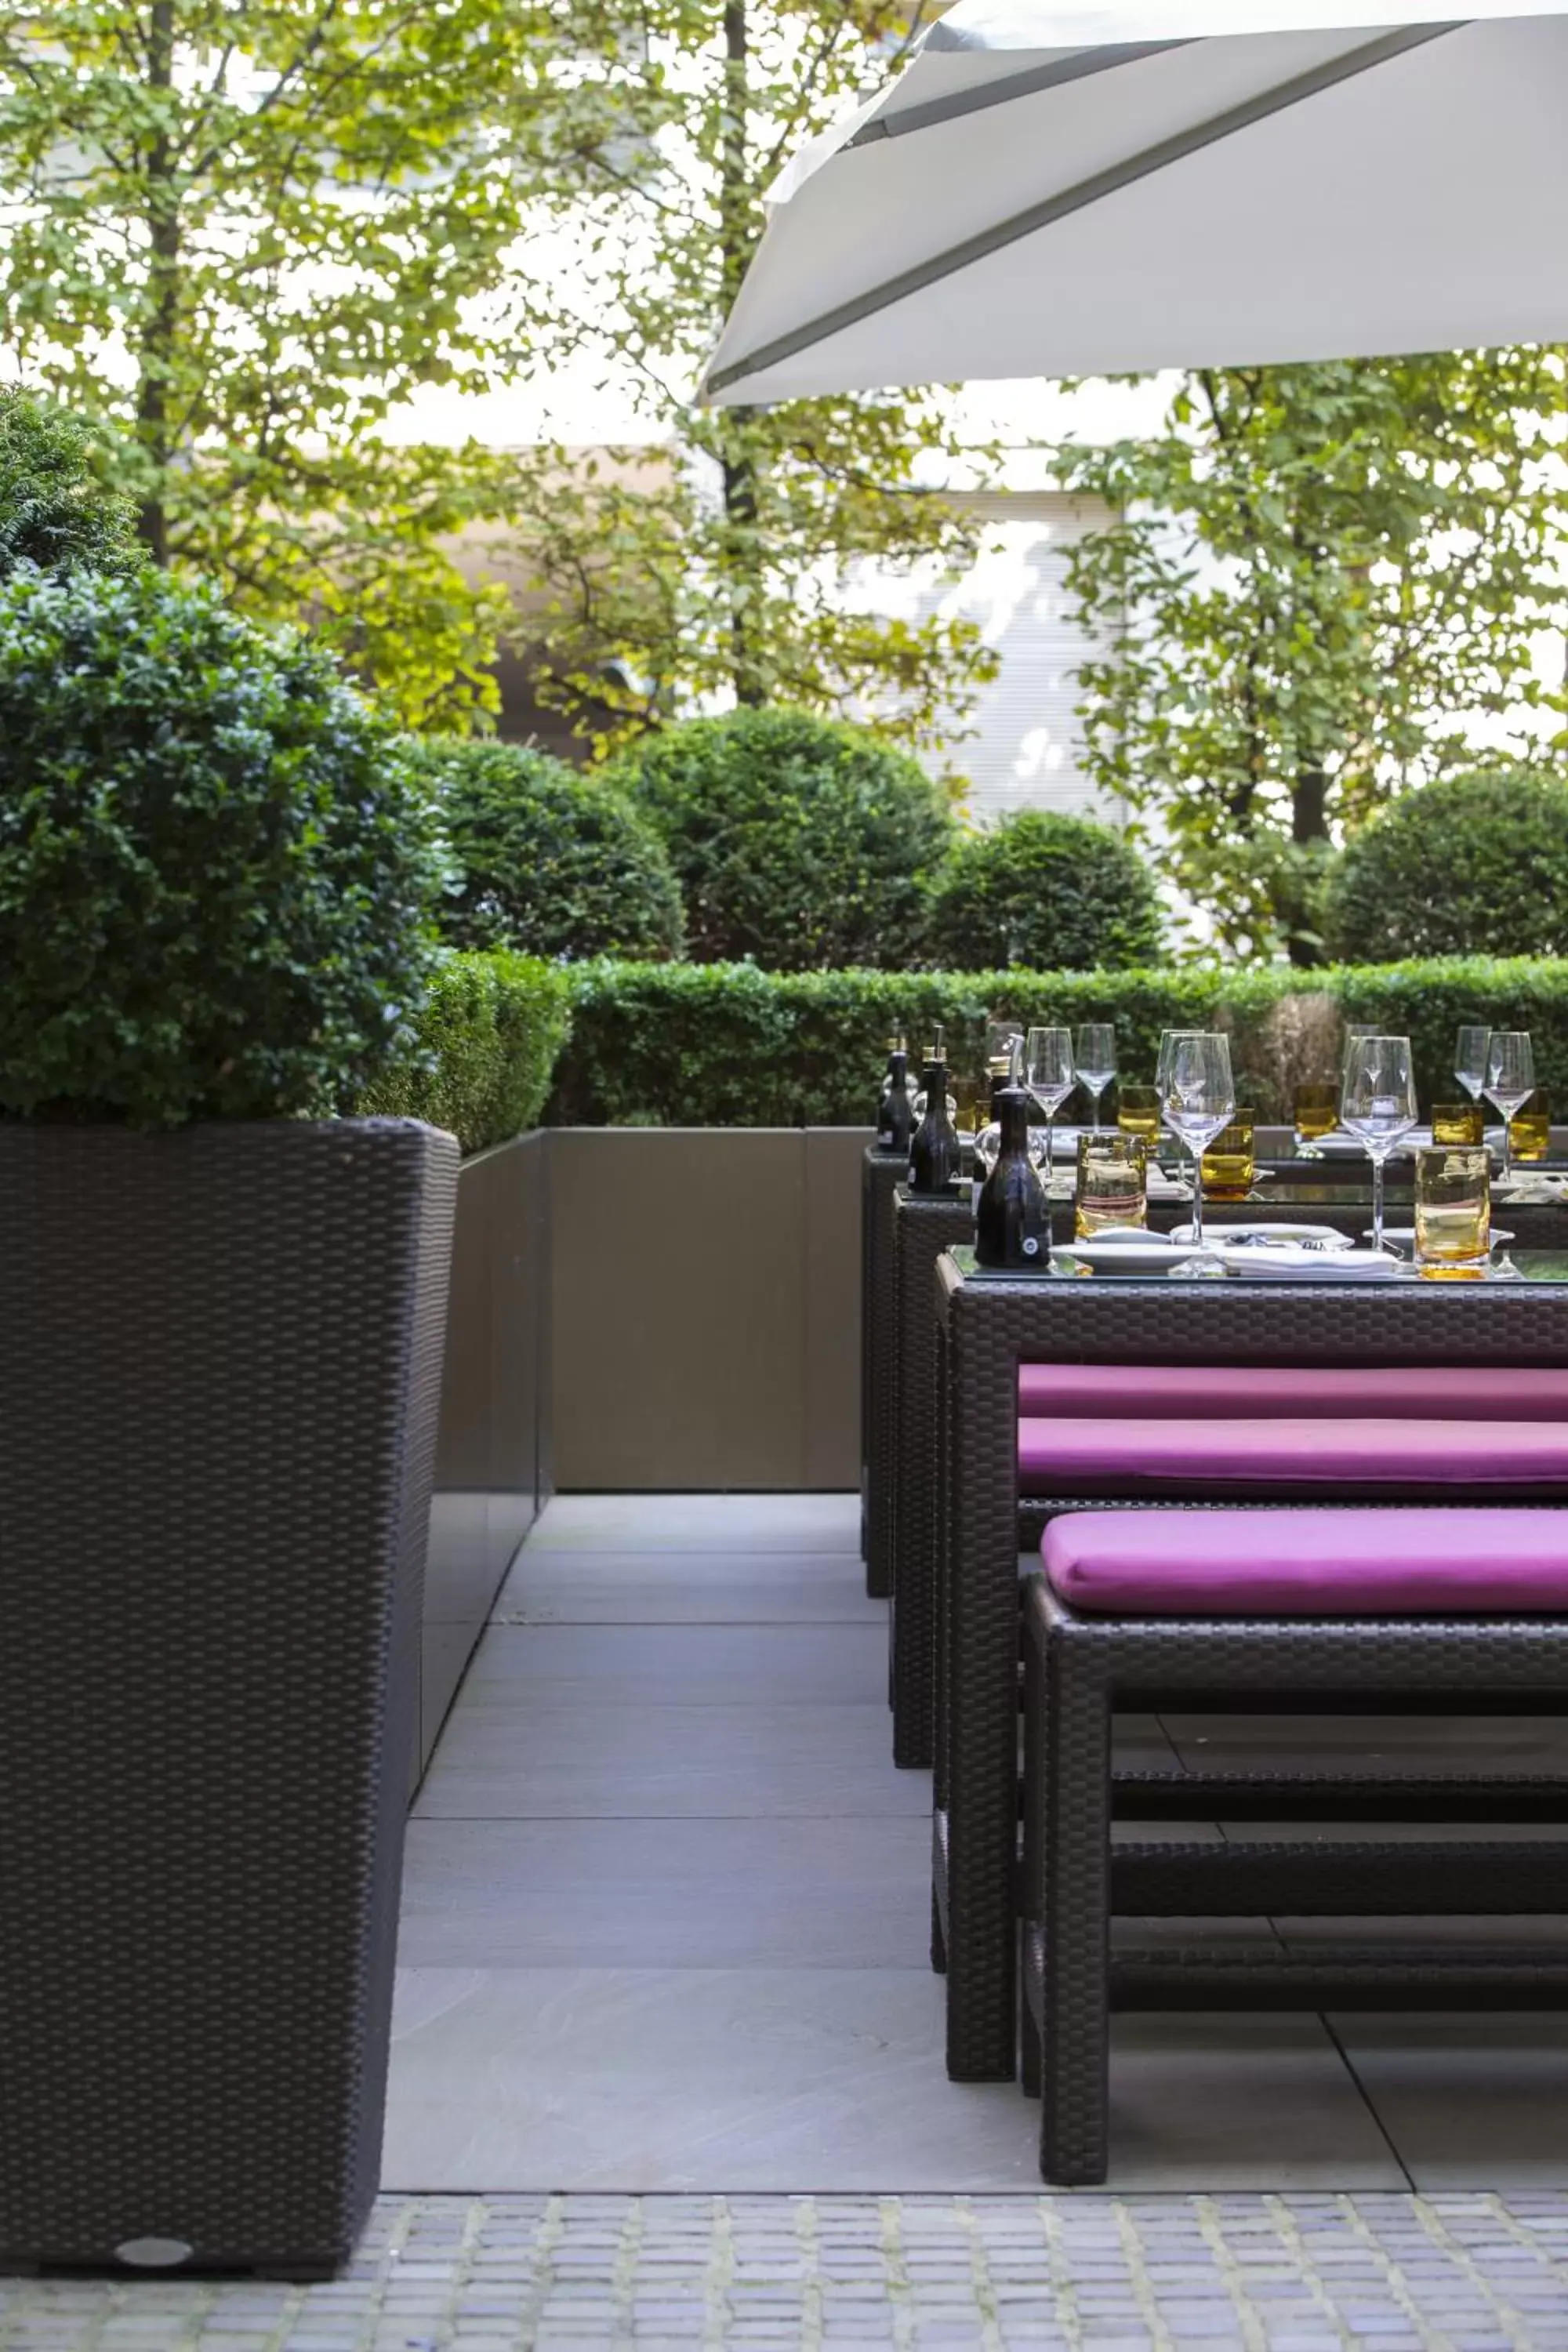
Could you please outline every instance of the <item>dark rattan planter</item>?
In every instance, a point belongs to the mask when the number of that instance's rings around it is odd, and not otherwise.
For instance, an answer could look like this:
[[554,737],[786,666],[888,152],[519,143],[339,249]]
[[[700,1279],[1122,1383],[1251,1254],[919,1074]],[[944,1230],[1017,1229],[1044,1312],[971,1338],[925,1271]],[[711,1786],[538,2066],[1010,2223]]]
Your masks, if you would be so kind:
[[894,1189],[908,1178],[908,1154],[870,1148],[863,1157],[861,1305],[862,1356],[861,1415],[862,1470],[862,1553],[866,1567],[866,1591],[872,1597],[888,1597],[892,1588],[893,1560],[889,1509],[897,1429],[895,1313],[892,1207]]
[[201,1127],[157,1139],[106,1129],[0,1126],[0,1286],[5,1341],[0,1387],[0,2269],[170,2262],[306,2277],[331,2273],[353,2251],[378,2183],[403,1831],[416,1722],[418,1635],[458,1157],[452,1139],[409,1121]]

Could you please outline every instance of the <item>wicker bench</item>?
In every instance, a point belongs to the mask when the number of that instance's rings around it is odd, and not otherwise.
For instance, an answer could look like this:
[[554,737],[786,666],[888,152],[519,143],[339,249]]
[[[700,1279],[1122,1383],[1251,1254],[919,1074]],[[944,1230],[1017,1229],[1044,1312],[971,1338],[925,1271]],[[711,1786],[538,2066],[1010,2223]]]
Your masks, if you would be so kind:
[[[1488,1821],[1568,1822],[1568,1779],[1304,1775],[1241,1782],[1226,1811],[1260,1820],[1477,1822],[1476,1840],[1110,1844],[1120,1790],[1110,1764],[1112,1713],[1155,1703],[1243,1711],[1553,1713],[1568,1705],[1568,1510],[1486,1507],[1090,1511],[1053,1519],[1025,1591],[1026,1729],[1021,1996],[1023,2087],[1042,2094],[1041,2173],[1061,2185],[1103,2181],[1108,2161],[1109,2017],[1118,2008],[1568,2007],[1568,1958],[1504,1939],[1478,1946],[1378,1937],[1339,1945],[1226,1942],[1111,1946],[1111,1920],[1568,1914],[1568,1843],[1487,1839]],[[1194,1782],[1205,1808],[1226,1801],[1212,1775]]]

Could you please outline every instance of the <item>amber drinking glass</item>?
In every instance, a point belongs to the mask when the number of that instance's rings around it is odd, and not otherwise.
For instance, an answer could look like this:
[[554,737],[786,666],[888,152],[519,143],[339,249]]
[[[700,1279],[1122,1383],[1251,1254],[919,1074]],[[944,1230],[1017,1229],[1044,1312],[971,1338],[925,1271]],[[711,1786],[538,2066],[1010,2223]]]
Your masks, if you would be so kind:
[[1253,1190],[1256,1174],[1254,1117],[1250,1110],[1237,1110],[1230,1123],[1215,1137],[1202,1155],[1201,1174],[1204,1200],[1217,1202],[1246,1201]]
[[1146,1226],[1146,1150],[1142,1137],[1108,1129],[1079,1136],[1075,1198],[1075,1238],[1082,1240],[1110,1226]]
[[1487,1271],[1490,1247],[1489,1156],[1485,1147],[1433,1147],[1417,1150],[1415,1160],[1415,1223],[1416,1271],[1427,1280],[1478,1279]]
[[1479,1147],[1484,1142],[1484,1111],[1479,1101],[1462,1104],[1451,1103],[1434,1105],[1431,1116],[1432,1139],[1435,1146],[1454,1147]]
[[1151,1152],[1158,1146],[1162,1127],[1160,1096],[1157,1087],[1143,1085],[1123,1085],[1119,1088],[1117,1127],[1124,1134],[1141,1139]]
[[1510,1122],[1510,1151],[1514,1160],[1530,1161],[1546,1159],[1550,1150],[1551,1100],[1546,1089],[1539,1087]]
[[1305,1082],[1294,1089],[1293,1112],[1296,1147],[1301,1156],[1318,1158],[1324,1156],[1313,1149],[1319,1139],[1332,1132],[1338,1127],[1340,1089],[1336,1081]]

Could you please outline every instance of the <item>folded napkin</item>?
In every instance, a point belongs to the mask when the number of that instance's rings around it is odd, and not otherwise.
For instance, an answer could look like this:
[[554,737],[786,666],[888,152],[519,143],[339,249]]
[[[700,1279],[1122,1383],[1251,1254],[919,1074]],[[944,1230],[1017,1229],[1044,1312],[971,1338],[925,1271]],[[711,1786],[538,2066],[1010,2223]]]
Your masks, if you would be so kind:
[[1568,1192],[1568,1176],[1542,1171],[1527,1171],[1518,1172],[1506,1182],[1495,1179],[1491,1187],[1494,1200],[1527,1204],[1532,1203],[1548,1204],[1562,1202]]
[[[1180,1180],[1166,1177],[1162,1171],[1151,1167],[1147,1172],[1146,1191],[1147,1200],[1153,1202],[1183,1202],[1192,1199],[1192,1185]],[[1048,1195],[1054,1201],[1073,1199],[1076,1192],[1076,1173],[1053,1169]]]

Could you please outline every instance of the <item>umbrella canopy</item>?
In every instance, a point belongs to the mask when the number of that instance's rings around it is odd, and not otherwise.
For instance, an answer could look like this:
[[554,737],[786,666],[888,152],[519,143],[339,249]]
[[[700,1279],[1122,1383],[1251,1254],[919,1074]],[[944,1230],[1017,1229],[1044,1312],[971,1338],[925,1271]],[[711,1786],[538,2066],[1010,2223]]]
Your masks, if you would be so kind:
[[771,193],[768,227],[703,380],[703,396],[723,404],[929,382],[1327,359],[1568,338],[1568,0],[1474,0],[1463,22],[1436,5],[1340,0],[1127,0],[1074,9],[1021,0],[960,0],[886,92],[798,152]]

